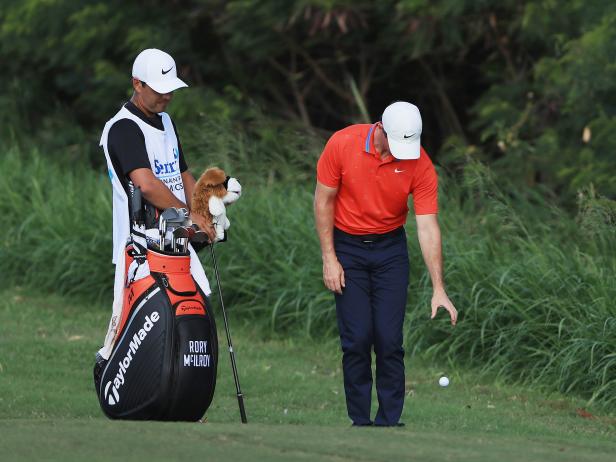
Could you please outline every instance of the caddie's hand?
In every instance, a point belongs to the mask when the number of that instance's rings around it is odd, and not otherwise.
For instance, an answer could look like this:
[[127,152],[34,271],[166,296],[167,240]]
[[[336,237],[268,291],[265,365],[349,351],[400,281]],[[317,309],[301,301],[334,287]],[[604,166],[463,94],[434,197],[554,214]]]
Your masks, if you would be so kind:
[[216,231],[213,224],[202,215],[192,212],[191,211],[190,218],[194,224],[195,223],[199,228],[201,230],[206,233],[210,242],[215,242],[216,238]]
[[457,310],[453,304],[448,297],[443,289],[434,291],[431,303],[432,312],[431,313],[431,319],[434,319],[436,315],[439,308],[442,307],[446,309],[449,313],[451,319],[451,323],[454,327],[457,322],[457,318],[458,314]]
[[323,278],[325,286],[330,290],[338,294],[342,294],[342,290],[345,286],[345,282],[344,271],[340,263],[335,256],[333,257],[324,258],[323,263]]

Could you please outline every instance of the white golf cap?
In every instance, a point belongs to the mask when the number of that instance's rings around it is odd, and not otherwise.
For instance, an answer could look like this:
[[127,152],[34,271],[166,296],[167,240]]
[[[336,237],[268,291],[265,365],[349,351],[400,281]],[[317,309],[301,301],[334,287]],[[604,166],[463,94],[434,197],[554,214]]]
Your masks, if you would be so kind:
[[177,69],[174,59],[167,53],[157,49],[145,49],[135,59],[132,70],[132,76],[145,83],[155,91],[162,94],[166,94],[183,87],[189,86],[177,77]]
[[414,105],[408,102],[398,101],[388,106],[383,113],[382,118],[383,128],[387,135],[387,138],[391,153],[396,159],[418,159],[420,156],[420,138],[422,130],[422,121],[419,109]]

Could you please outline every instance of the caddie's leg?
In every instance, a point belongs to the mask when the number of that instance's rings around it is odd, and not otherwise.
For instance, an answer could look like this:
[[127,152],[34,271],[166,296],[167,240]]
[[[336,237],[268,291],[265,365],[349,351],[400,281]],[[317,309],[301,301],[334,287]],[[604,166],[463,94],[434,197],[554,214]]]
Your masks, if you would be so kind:
[[405,384],[403,337],[403,327],[409,279],[409,261],[405,233],[375,244],[375,269],[371,274],[373,319],[375,342],[377,396],[379,407],[375,420],[375,425],[396,425],[400,418],[404,402]]
[[349,417],[355,425],[371,425],[370,415],[372,384],[371,357],[371,350],[373,342],[372,321],[369,292],[370,288],[369,277],[361,244],[347,238],[335,236],[334,241],[335,251],[345,273],[345,285],[342,295],[335,294],[338,325],[343,355],[342,361],[347,409]]

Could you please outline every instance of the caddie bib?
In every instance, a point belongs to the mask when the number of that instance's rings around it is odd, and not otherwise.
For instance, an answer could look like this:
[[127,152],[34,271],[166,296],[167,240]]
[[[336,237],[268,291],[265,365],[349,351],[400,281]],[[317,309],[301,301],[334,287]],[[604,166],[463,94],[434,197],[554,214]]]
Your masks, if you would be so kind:
[[170,118],[167,113],[161,113],[164,130],[162,131],[150,125],[124,107],[122,107],[115,116],[106,123],[101,138],[100,143],[105,153],[109,175],[113,190],[113,264],[117,262],[118,255],[122,255],[124,246],[129,233],[130,226],[128,208],[128,198],[119,178],[120,172],[115,172],[110,157],[107,144],[109,130],[114,123],[121,119],[129,119],[137,123],[143,134],[147,153],[151,168],[155,176],[162,181],[179,200],[185,203],[186,201],[179,163],[179,152],[177,138]]

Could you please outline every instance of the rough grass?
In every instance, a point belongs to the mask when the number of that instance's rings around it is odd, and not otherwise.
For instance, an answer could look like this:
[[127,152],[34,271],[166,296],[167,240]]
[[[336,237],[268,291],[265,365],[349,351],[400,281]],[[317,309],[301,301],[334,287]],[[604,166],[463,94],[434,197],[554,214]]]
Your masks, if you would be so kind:
[[[616,408],[616,286],[613,279],[616,272],[616,205],[588,191],[580,195],[579,215],[575,218],[549,204],[539,191],[515,191],[481,165],[470,161],[457,182],[441,174],[441,221],[444,239],[445,274],[449,295],[460,310],[460,324],[453,330],[442,313],[435,321],[429,322],[430,283],[417,245],[412,218],[407,225],[412,263],[406,334],[407,351],[469,365],[489,375],[578,395],[611,411]],[[106,176],[79,166],[73,172],[42,160],[38,154],[13,152],[0,159],[0,192],[6,199],[0,206],[6,229],[0,250],[5,285],[15,283],[46,292],[52,291],[109,303],[112,283],[111,250],[111,196]],[[335,315],[333,297],[322,286],[318,243],[312,222],[312,184],[279,183],[270,185],[267,181],[246,186],[243,198],[228,211],[231,222],[230,241],[217,247],[226,298],[245,324],[257,327],[264,336],[290,333],[321,339],[335,339]],[[203,261],[209,274],[210,263],[205,251]]]

